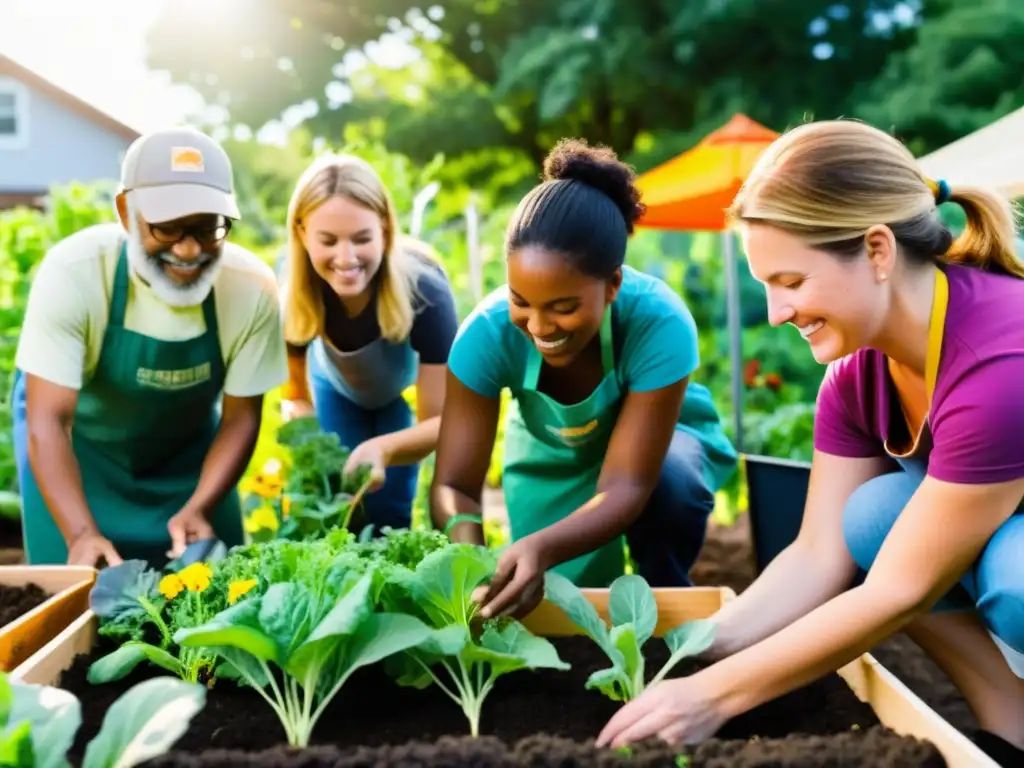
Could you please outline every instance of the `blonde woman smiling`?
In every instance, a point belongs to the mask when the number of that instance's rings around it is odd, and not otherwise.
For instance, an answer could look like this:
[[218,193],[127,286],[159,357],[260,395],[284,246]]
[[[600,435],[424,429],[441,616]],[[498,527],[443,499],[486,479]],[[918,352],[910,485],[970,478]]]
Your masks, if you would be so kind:
[[[669,741],[695,742],[711,735],[728,719],[835,670],[902,629],[930,655],[962,693],[980,723],[974,741],[1001,765],[1024,767],[1024,406],[1019,395],[1024,367],[1024,265],[1015,253],[1015,219],[1009,202],[983,190],[925,178],[911,153],[892,136],[856,121],[827,121],[800,126],[781,137],[763,154],[732,206],[753,275],[766,286],[770,323],[797,326],[816,361],[828,365],[817,399],[813,463],[804,519],[798,537],[741,596],[716,614],[717,636],[708,656],[719,661],[689,677],[661,683],[620,709],[601,733],[597,743],[619,745],[657,735]],[[965,231],[955,239],[935,212],[946,201],[959,205],[966,217]]]
[[[284,324],[290,374],[283,405],[286,418],[314,413],[323,429],[336,433],[343,444],[354,450],[345,468],[346,473],[363,463],[373,464],[372,492],[364,499],[367,516],[378,532],[381,526],[409,527],[419,461],[434,451],[444,396],[448,353],[458,326],[452,293],[446,275],[426,245],[400,234],[392,199],[380,176],[365,161],[349,155],[330,155],[316,159],[299,180],[288,210],[289,245],[285,270]],[[415,383],[418,416],[415,420],[401,392]]]

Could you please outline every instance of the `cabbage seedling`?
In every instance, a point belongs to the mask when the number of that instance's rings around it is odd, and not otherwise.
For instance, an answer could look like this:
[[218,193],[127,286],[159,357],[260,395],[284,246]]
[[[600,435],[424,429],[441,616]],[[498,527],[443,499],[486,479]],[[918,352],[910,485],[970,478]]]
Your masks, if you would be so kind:
[[549,571],[545,576],[546,599],[559,607],[582,631],[599,645],[613,663],[612,667],[594,672],[586,682],[586,689],[597,689],[614,701],[627,701],[636,697],[648,687],[660,682],[683,658],[701,653],[709,647],[714,639],[715,625],[710,619],[685,622],[672,629],[662,637],[671,651],[670,658],[649,682],[645,682],[645,659],[642,653],[643,646],[653,635],[658,619],[658,611],[653,592],[643,577],[636,575],[622,575],[611,584],[609,596],[609,613],[612,624],[611,630],[577,586],[558,573]]

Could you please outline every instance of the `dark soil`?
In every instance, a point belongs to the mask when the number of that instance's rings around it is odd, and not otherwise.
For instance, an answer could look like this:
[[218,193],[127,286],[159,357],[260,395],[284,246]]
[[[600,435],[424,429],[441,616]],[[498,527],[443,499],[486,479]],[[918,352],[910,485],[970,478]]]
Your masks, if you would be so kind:
[[20,517],[11,517],[4,515],[0,515],[0,548],[22,549],[23,545],[23,537]]
[[20,564],[24,562],[23,537],[20,517],[11,517],[0,515],[0,565]]
[[[360,670],[352,677],[319,722],[313,741],[320,747],[295,754],[281,747],[284,736],[280,723],[268,705],[254,693],[221,680],[209,692],[206,707],[195,719],[172,753],[148,764],[165,768],[232,766],[363,766],[377,768],[404,766],[498,767],[676,766],[677,752],[660,743],[634,748],[632,756],[592,747],[594,737],[619,706],[596,691],[585,691],[584,682],[593,671],[609,666],[606,657],[588,638],[576,637],[553,640],[563,659],[573,664],[570,671],[517,672],[500,681],[484,704],[480,740],[468,738],[468,724],[460,709],[435,688],[420,690],[398,687],[377,667]],[[842,766],[887,767],[945,766],[935,747],[885,731],[867,705],[861,703],[835,674],[731,720],[714,738],[693,749],[690,767],[701,766]],[[152,668],[142,668],[126,680],[96,687],[86,682],[88,659],[80,656],[59,683],[82,700],[84,721],[71,756],[80,761],[86,742],[96,733],[107,709],[129,686],[153,674]],[[669,655],[663,642],[654,639],[645,648],[649,669],[657,670]],[[698,665],[684,662],[675,669],[677,675],[693,673]]]
[[[970,737],[977,726],[977,722],[960,693],[929,656],[904,633],[899,633],[871,650],[872,655],[951,725]],[[695,584],[711,586],[729,586],[739,595],[754,579],[756,574],[748,518],[743,514],[734,525],[727,527],[711,524],[708,531],[706,544],[691,574]]]
[[23,587],[0,585],[0,628],[5,626],[49,599],[51,595],[34,583]]

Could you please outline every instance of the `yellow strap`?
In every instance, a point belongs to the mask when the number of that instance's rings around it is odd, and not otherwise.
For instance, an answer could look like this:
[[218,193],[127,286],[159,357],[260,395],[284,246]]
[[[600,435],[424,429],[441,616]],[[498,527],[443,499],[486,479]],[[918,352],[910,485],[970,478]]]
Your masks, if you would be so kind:
[[925,379],[927,396],[930,407],[936,381],[944,334],[944,327],[948,302],[948,281],[944,272],[940,269],[936,269],[935,288],[933,303],[929,326],[928,347],[927,345]]

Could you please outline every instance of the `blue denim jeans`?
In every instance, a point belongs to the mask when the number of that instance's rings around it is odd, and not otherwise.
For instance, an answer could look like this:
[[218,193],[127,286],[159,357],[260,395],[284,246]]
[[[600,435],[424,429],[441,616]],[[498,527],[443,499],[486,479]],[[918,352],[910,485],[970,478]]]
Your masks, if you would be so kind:
[[[1018,675],[1024,674],[1015,664],[1012,653],[1007,654],[1007,646],[1018,654],[1024,654],[1024,514],[1019,509],[991,538],[978,558],[958,582],[932,609],[936,612],[976,610]],[[859,567],[865,571],[870,568],[892,526],[925,477],[926,466],[919,460],[900,460],[902,470],[874,478],[856,489],[848,500],[843,513],[843,530],[848,549]]]
[[638,571],[652,587],[682,587],[693,586],[688,573],[697,559],[705,539],[707,522],[714,508],[715,498],[705,481],[703,448],[694,436],[677,429],[665,458],[659,480],[640,517],[626,532],[627,544]]
[[11,398],[11,409],[13,425],[13,449],[19,488],[25,487],[25,473],[29,471],[28,443],[26,418],[27,414],[26,403],[26,379],[20,370],[15,370]]
[[[373,437],[405,429],[413,424],[413,416],[407,402],[401,396],[379,410],[364,409],[339,392],[322,373],[315,355],[308,355],[308,372],[313,403],[318,421],[323,430],[337,434],[343,446],[353,450],[361,443]],[[374,536],[379,535],[381,527],[408,528],[411,524],[412,507],[417,489],[419,464],[388,467],[386,471],[384,487],[364,497],[362,506],[368,519],[374,526]]]

